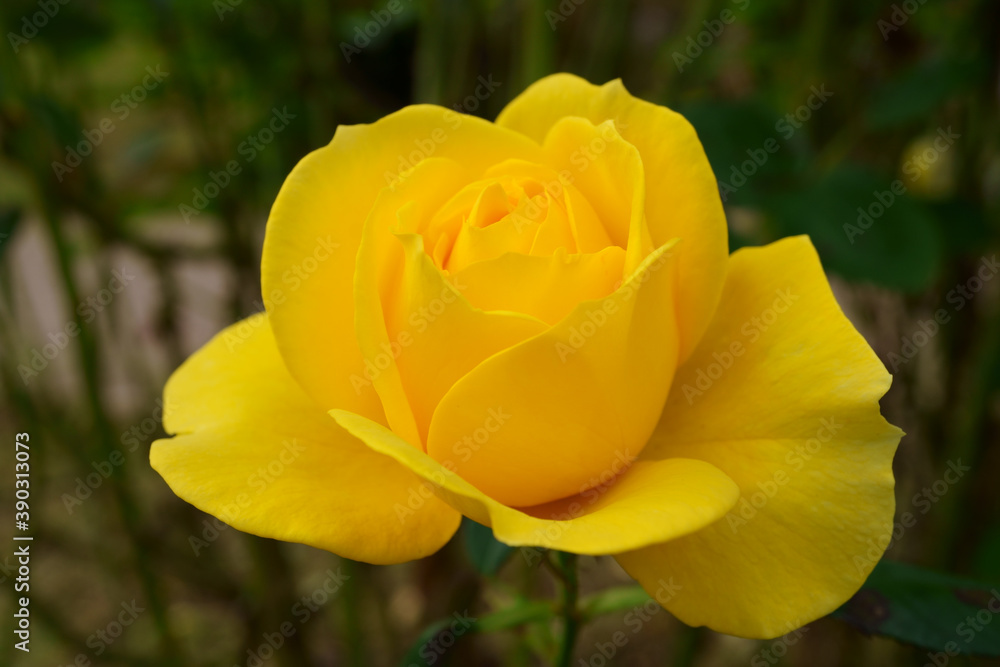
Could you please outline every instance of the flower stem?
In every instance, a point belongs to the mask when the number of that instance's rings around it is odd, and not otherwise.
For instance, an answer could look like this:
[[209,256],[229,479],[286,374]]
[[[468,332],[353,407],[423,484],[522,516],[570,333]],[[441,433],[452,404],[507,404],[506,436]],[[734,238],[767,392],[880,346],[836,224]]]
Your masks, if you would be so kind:
[[559,611],[562,619],[562,629],[556,662],[556,667],[570,667],[572,659],[574,647],[580,621],[578,605],[578,580],[576,567],[577,561],[576,555],[556,551],[556,566],[562,586]]

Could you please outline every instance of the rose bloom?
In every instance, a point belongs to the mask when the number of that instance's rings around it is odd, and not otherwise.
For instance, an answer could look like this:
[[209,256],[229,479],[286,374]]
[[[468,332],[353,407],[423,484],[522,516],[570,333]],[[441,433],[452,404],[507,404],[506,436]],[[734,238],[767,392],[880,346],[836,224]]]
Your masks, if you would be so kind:
[[153,443],[151,462],[178,496],[244,532],[316,546],[351,559],[388,565],[432,555],[453,536],[463,515],[489,527],[503,544],[615,557],[624,569],[683,622],[745,637],[773,638],[832,611],[859,589],[889,540],[894,510],[892,458],[902,432],[881,418],[878,402],[891,383],[884,366],[839,309],[808,237],[728,253],[726,221],[713,174],[694,129],[676,112],[632,97],[618,80],[599,87],[564,73],[534,83],[504,109],[495,123],[429,105],[409,106],[370,125],[340,126],[330,144],[306,156],[288,176],[270,212],[263,251],[262,294],[266,311],[226,329],[182,365],[166,384],[164,426],[175,437]]

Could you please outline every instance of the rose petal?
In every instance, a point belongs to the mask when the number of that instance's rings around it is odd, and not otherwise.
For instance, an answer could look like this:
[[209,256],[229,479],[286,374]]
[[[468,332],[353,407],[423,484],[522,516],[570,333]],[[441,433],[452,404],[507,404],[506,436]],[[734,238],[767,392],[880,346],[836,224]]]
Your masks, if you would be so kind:
[[775,637],[831,612],[858,590],[877,561],[892,529],[894,506],[892,460],[901,432],[881,418],[878,403],[891,381],[881,362],[838,308],[811,243],[805,236],[783,240],[763,248],[747,248],[734,253],[717,314],[696,352],[679,371],[659,427],[642,456],[645,461],[690,457],[712,463],[738,483],[743,498],[725,519],[681,539],[618,556],[621,565],[651,592],[658,579],[670,575],[683,589],[665,606],[689,626],[707,625],[720,632],[755,638]]
[[380,191],[429,157],[458,159],[473,178],[501,160],[512,158],[539,160],[540,148],[526,137],[483,120],[438,107],[421,105],[404,108],[370,125],[339,126],[331,144],[308,155],[293,170],[279,192],[268,222],[262,261],[262,293],[279,348],[292,375],[323,408],[341,407],[382,420],[379,398],[371,385],[358,392],[351,378],[364,373],[364,360],[354,332],[354,271],[364,223]]
[[164,429],[177,436],[153,442],[149,460],[178,496],[238,529],[259,536],[308,544],[352,559],[383,564],[408,561],[434,553],[449,540],[459,525],[460,514],[432,495],[414,508],[408,491],[420,481],[409,469],[361,444],[311,401],[290,377],[281,360],[266,316],[256,315],[220,333],[176,371],[165,389]]
[[[541,334],[489,358],[451,386],[433,414],[426,451],[439,462],[452,461],[458,474],[498,501],[511,506],[529,506],[576,494],[588,480],[618,456],[635,457],[646,443],[660,415],[675,367],[677,337],[672,305],[670,246],[665,246],[648,257],[641,269],[605,300],[580,303],[569,316]],[[502,409],[512,417],[484,439],[479,437],[490,410]],[[474,453],[466,457],[464,448],[471,448]]]
[[694,129],[683,117],[669,109],[632,97],[618,79],[599,87],[570,74],[557,74],[539,80],[511,102],[499,115],[496,124],[516,130],[542,143],[553,127],[567,116],[581,116],[596,125],[610,119],[619,133],[640,152],[647,185],[645,212],[653,246],[657,247],[675,237],[685,240],[676,260],[678,273],[676,307],[683,316],[679,320],[681,342],[680,359],[686,359],[694,348],[712,317],[722,288],[728,254],[726,223],[715,178]]
[[373,382],[382,400],[390,426],[413,445],[422,449],[435,407],[454,383],[487,357],[545,330],[545,323],[520,313],[489,313],[473,307],[436,266],[423,249],[423,237],[414,233],[393,233],[393,228],[414,228],[410,220],[424,220],[450,189],[461,187],[468,175],[462,164],[434,157],[415,169],[407,182],[394,190],[385,189],[373,207],[358,256],[356,284],[357,302],[357,336],[369,367],[366,375],[355,375],[354,383]]
[[714,467],[703,462],[680,459],[636,464],[613,483],[564,502],[522,510],[510,508],[494,500],[427,455],[415,449],[392,432],[378,424],[356,414],[336,410],[330,412],[342,426],[375,451],[393,458],[419,475],[424,481],[410,491],[420,497],[433,491],[466,516],[491,527],[497,539],[511,546],[534,546],[592,555],[612,554],[683,535],[716,521],[731,507],[737,496],[735,485]]

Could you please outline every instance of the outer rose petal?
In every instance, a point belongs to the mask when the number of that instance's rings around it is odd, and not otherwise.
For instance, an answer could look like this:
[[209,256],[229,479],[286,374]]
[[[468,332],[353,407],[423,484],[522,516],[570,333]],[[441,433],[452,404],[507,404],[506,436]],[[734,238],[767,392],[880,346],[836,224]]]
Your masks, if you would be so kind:
[[681,342],[680,357],[682,361],[691,353],[711,319],[721,291],[728,253],[726,224],[715,178],[694,129],[683,117],[669,109],[632,97],[618,79],[598,87],[570,74],[557,74],[539,80],[511,102],[499,115],[497,124],[520,132],[539,142],[543,141],[552,127],[565,116],[582,116],[596,125],[611,118],[619,133],[640,152],[647,185],[645,212],[653,246],[658,247],[672,238],[682,238],[677,265],[679,279],[676,284]]
[[357,392],[350,378],[365,372],[354,330],[353,283],[356,257],[364,223],[377,196],[402,171],[407,171],[428,157],[458,158],[469,174],[481,173],[494,164],[510,158],[538,161],[541,148],[522,135],[474,117],[462,115],[440,107],[421,105],[404,108],[370,125],[339,126],[331,144],[308,155],[296,166],[281,188],[268,221],[262,261],[262,294],[281,353],[292,375],[316,402],[326,409],[338,406],[382,420],[379,398],[370,385]]
[[[690,536],[616,557],[624,568],[648,590],[655,591],[657,579],[670,574],[684,589],[665,606],[689,626],[705,625],[724,633],[757,638],[773,638],[830,612],[856,592],[876,563],[867,552],[891,531],[894,508],[892,457],[902,433],[880,417],[878,402],[892,380],[877,357],[840,311],[809,239],[799,237],[734,252],[717,314],[697,350],[678,372],[659,426],[641,459],[695,458],[712,463],[738,483],[743,499],[724,519]],[[721,374],[712,369],[713,384],[698,395],[699,377],[733,350],[737,342],[743,350]]]
[[638,462],[602,492],[595,489],[570,499],[522,510],[508,507],[494,500],[424,453],[414,448],[385,427],[356,414],[334,409],[332,414],[341,425],[375,451],[392,457],[422,477],[425,481],[409,490],[415,495],[433,497],[432,491],[468,517],[491,527],[498,540],[512,546],[535,546],[591,555],[612,554],[688,534],[719,519],[736,501],[738,494],[735,484],[715,467],[702,461],[675,459],[664,461]]
[[405,518],[396,511],[409,503],[408,491],[420,481],[410,470],[360,444],[308,398],[288,374],[279,355],[266,316],[258,315],[225,330],[181,366],[170,379],[165,390],[164,427],[178,436],[154,442],[150,453],[151,463],[178,496],[240,530],[265,537],[308,544],[357,560],[380,564],[404,562],[432,554],[445,544],[457,529],[461,515],[434,496]]

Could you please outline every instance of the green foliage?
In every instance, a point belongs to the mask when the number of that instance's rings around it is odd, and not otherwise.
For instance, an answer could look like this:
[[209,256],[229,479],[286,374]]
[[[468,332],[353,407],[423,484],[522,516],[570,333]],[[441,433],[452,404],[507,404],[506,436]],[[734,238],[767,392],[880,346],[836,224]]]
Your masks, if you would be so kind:
[[461,528],[467,553],[472,563],[478,572],[486,577],[496,575],[514,549],[496,540],[491,529],[467,518],[464,517]]
[[905,195],[901,181],[894,181],[900,186],[893,190],[893,182],[867,169],[854,165],[844,164],[825,175],[820,180],[801,189],[776,194],[769,199],[767,208],[772,213],[778,235],[809,234],[827,269],[850,280],[867,281],[898,290],[915,291],[926,288],[938,274],[943,248],[935,219],[921,202]]
[[866,112],[866,119],[872,129],[879,130],[896,125],[924,120],[937,109],[962,91],[968,91],[971,86],[978,83],[985,71],[985,63],[980,60],[934,58],[919,64],[884,83],[873,93]]
[[834,614],[867,634],[883,635],[928,649],[958,655],[1000,656],[1000,593],[1000,588],[974,580],[944,574],[902,563],[883,560],[876,567],[859,593]]

